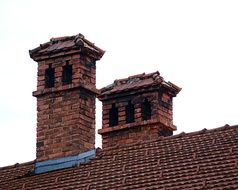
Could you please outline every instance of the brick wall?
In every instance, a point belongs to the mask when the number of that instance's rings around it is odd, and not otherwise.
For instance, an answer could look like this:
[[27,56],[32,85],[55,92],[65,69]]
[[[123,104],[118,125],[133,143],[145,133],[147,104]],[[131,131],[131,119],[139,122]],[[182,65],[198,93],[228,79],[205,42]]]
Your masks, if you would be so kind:
[[[88,150],[94,148],[95,140],[95,96],[96,86],[95,88],[96,72],[95,61],[85,56],[80,56],[78,53],[73,55],[46,60],[38,62],[38,74],[37,91],[33,92],[33,95],[37,97],[37,161],[47,160],[67,156],[71,156]],[[55,80],[54,87],[50,88],[45,88],[45,70],[50,67],[53,68],[55,72]],[[64,85],[62,79],[63,67],[66,65],[72,65],[72,83]]]
[[73,55],[66,56],[64,57],[60,57],[53,59],[44,60],[39,62],[38,65],[37,89],[37,91],[43,90],[47,90],[45,88],[45,70],[49,68],[49,64],[55,71],[55,84],[54,89],[59,90],[66,88],[62,83],[62,73],[63,67],[67,64],[72,65],[73,75],[72,85],[93,85],[94,89],[95,88],[96,82],[96,70],[95,61],[85,56],[80,56],[79,54],[75,54]]
[[[102,129],[99,130],[99,132],[102,136],[103,142],[102,144],[104,148],[112,146],[129,144],[147,140],[153,140],[158,139],[159,136],[165,136],[172,135],[175,126],[173,124],[172,100],[172,96],[168,92],[161,90],[162,91],[143,92],[145,93],[125,96],[121,97],[117,95],[108,99],[104,99],[102,102],[103,106],[102,117]],[[111,110],[113,103],[118,110],[118,124],[114,126],[110,126],[109,111]],[[126,113],[125,109],[129,101],[134,105],[134,122],[128,123],[126,121]],[[151,118],[145,120],[142,116],[142,104],[145,100],[146,98],[151,106]]]
[[172,135],[172,131],[165,128],[164,126],[157,122],[144,122],[143,124],[141,123],[136,125],[132,125],[129,127],[124,129],[112,131],[113,132],[103,134],[102,138],[102,142],[103,148],[105,148],[117,146],[123,146],[125,145],[144,142],[152,140],[155,140],[159,138],[159,136],[168,136]]

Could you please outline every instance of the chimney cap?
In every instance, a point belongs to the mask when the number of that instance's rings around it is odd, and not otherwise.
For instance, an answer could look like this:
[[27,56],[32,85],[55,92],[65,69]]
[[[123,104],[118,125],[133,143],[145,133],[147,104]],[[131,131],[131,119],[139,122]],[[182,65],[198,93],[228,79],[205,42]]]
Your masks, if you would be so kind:
[[161,86],[171,91],[175,97],[181,90],[181,88],[170,82],[166,82],[160,75],[159,70],[155,72],[146,74],[144,73],[131,76],[127,78],[116,80],[111,84],[101,89],[101,94],[97,97],[101,100],[102,100],[106,97],[116,94],[134,90],[140,89],[145,89],[153,87],[154,88],[160,88]]
[[72,36],[68,36],[53,38],[50,39],[50,41],[43,44],[40,44],[40,46],[34,49],[30,50],[29,51],[30,56],[33,60],[38,61],[50,58],[64,55],[69,54],[81,52],[85,52],[96,60],[98,60],[102,57],[105,52],[105,51],[96,46],[91,42],[86,39],[83,35],[79,33],[79,34]]

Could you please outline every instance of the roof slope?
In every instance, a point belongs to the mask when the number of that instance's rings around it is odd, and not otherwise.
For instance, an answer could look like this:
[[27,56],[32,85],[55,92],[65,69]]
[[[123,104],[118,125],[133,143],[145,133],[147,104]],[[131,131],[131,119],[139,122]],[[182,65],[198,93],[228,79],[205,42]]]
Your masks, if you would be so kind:
[[[97,151],[97,156],[90,163],[71,168],[38,175],[29,175],[27,170],[32,169],[33,163],[13,167],[0,168],[0,189],[73,189],[83,189],[87,190],[92,189],[142,189],[178,190],[185,189],[189,190],[208,189],[218,190],[225,189],[229,190],[238,189],[238,126],[227,126],[211,130],[204,130],[197,132],[187,134],[183,133],[174,136],[161,138],[156,141],[133,145],[125,147],[116,147]],[[7,179],[9,173],[15,173],[15,175]],[[29,169],[22,171],[26,167]]]
[[172,93],[173,92],[175,96],[181,89],[181,88],[170,82],[166,82],[160,75],[159,71],[155,72],[146,74],[144,73],[136,75],[130,76],[130,77],[118,80],[116,80],[110,85],[101,89],[101,95],[99,95],[99,98],[104,96],[107,95],[115,94],[116,93],[127,92],[130,90],[138,90],[138,89],[142,90],[146,88],[158,88],[162,86],[169,89]]

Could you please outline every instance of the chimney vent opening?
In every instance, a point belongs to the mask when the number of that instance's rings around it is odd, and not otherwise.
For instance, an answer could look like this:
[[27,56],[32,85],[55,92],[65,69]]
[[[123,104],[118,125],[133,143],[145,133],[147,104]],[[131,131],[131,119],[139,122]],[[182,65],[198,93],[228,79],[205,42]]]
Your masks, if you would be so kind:
[[64,67],[63,65],[62,80],[63,85],[70,84],[72,83],[72,65],[70,65],[69,66],[68,61]]
[[118,109],[115,105],[115,103],[114,103],[109,111],[109,126],[112,127],[118,125]]
[[142,116],[142,120],[147,120],[151,119],[151,104],[146,97],[145,99],[142,103],[141,108]]
[[48,67],[45,71],[45,86],[46,88],[50,88],[54,87],[55,77],[55,72],[54,67],[53,69],[51,64],[50,63],[49,68]]
[[126,107],[126,123],[130,123],[134,122],[135,118],[134,117],[135,109],[134,108],[134,104],[130,103],[132,102],[130,100],[128,104]]

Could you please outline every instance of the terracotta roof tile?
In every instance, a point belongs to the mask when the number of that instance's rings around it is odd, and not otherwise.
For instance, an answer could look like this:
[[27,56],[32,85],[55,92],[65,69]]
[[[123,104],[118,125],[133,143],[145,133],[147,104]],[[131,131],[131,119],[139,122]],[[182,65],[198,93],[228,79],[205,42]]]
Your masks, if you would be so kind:
[[156,189],[177,190],[184,189],[188,190],[201,189],[238,189],[238,126],[226,126],[220,128],[209,130],[202,130],[198,132],[186,133],[169,137],[164,137],[154,141],[116,148],[97,149],[97,156],[88,163],[72,168],[36,175],[32,174],[34,162],[7,167],[0,168],[0,189],[86,189],[111,189],[142,189]]
[[160,75],[159,71],[158,71],[156,72],[155,72],[147,74],[143,73],[138,75],[130,76],[130,77],[118,80],[116,80],[110,85],[101,89],[101,94],[99,97],[99,98],[105,96],[105,95],[109,95],[119,93],[126,91],[139,89],[154,88],[158,88],[162,86],[166,88],[169,88],[175,95],[182,89],[170,82],[166,82]]
[[[6,184],[12,180],[14,180],[30,174],[33,171],[34,167],[34,161],[30,162],[29,162],[22,164],[18,164],[18,163],[14,165],[0,168],[0,184],[5,184]],[[1,185],[0,186],[1,188]]]
[[80,52],[85,52],[96,59],[96,60],[100,59],[103,55],[104,53],[105,52],[86,39],[84,37],[81,33],[77,35],[73,36],[68,36],[56,38],[51,38],[49,42],[42,44],[38,47],[29,51],[31,58],[32,58],[36,61],[38,61],[44,59],[63,55],[68,54]]

